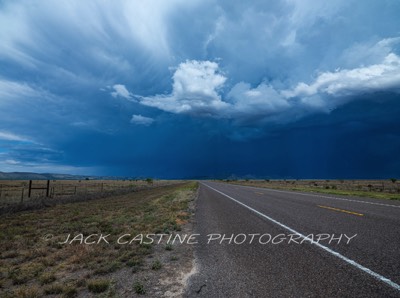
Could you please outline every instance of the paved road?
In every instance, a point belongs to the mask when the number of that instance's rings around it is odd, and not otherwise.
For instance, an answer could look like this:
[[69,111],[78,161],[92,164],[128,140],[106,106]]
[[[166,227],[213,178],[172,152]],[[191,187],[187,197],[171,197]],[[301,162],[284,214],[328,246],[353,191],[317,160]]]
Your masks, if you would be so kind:
[[[187,293],[188,297],[400,297],[400,202],[300,193],[232,185],[212,182],[201,182],[195,217],[195,233],[200,234],[196,250],[199,273],[191,278]],[[221,238],[215,234],[225,234],[225,239]],[[304,237],[314,238],[314,243]]]

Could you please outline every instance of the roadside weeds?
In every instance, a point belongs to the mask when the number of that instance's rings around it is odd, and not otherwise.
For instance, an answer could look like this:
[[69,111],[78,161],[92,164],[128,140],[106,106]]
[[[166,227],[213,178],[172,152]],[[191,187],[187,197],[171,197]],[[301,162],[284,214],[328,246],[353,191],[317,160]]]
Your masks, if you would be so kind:
[[[154,297],[181,297],[189,273],[193,271],[193,245],[183,244],[168,246],[163,242],[159,244],[141,244],[136,241],[128,245],[119,245],[116,241],[118,236],[126,234],[132,235],[157,233],[163,233],[171,235],[192,233],[191,221],[194,201],[196,195],[197,183],[190,182],[178,185],[171,185],[154,189],[96,200],[54,206],[39,210],[21,212],[4,216],[0,220],[0,297],[41,297],[45,295],[56,295],[60,297],[133,297],[145,294]],[[88,245],[77,240],[72,243],[59,244],[66,241],[67,234],[76,235],[110,234],[108,244],[104,241],[98,244]]]

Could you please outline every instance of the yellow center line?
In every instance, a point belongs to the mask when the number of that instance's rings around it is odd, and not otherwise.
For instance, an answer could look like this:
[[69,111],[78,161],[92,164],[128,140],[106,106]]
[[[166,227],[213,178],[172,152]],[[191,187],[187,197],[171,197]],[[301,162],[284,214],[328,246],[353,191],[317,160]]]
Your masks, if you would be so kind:
[[318,207],[327,209],[336,211],[350,214],[360,216],[364,216],[364,214],[359,213],[346,210],[330,207],[327,206],[317,205]]
[[255,193],[260,195],[264,195],[264,193],[259,192],[255,192]]

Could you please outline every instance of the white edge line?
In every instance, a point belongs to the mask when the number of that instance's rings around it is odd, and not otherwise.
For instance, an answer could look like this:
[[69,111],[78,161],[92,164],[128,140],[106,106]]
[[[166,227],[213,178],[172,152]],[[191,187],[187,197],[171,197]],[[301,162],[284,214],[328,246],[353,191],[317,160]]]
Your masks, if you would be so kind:
[[[353,266],[374,277],[390,286],[396,290],[400,291],[400,285],[381,275],[365,267],[358,263],[327,247],[317,242],[311,242],[311,243],[333,255]],[[252,208],[245,204],[222,192],[206,184],[202,184],[219,193],[239,204],[246,208],[263,217],[274,223],[291,232],[299,236],[304,239],[310,239],[304,235],[299,232],[272,218]]]
[[394,205],[371,202],[368,202],[360,200],[355,200],[329,196],[319,195],[311,193],[304,193],[293,191],[287,191],[279,190],[268,188],[256,187],[244,185],[237,185],[240,187],[251,188],[260,190],[264,190],[278,192],[284,193],[295,194],[306,196],[310,196],[323,198],[327,198],[337,200],[349,201],[354,202],[368,204],[384,206],[391,207],[400,208],[400,205]]

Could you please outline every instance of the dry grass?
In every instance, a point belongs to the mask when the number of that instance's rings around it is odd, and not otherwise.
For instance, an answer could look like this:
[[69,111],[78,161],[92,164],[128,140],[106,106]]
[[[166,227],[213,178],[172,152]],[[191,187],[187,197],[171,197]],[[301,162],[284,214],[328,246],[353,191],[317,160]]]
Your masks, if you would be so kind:
[[398,181],[393,182],[390,180],[227,180],[226,182],[243,185],[276,189],[282,189],[299,191],[325,193],[341,195],[376,198],[379,199],[400,200],[400,182]]
[[[153,252],[152,245],[141,245],[136,242],[125,245],[117,244],[118,237],[124,234],[136,235],[141,234],[178,231],[188,218],[187,208],[197,185],[189,182],[182,184],[165,186],[124,195],[83,202],[60,205],[44,209],[7,215],[0,218],[0,297],[41,297],[45,295],[61,295],[67,297],[73,297],[79,294],[119,292],[113,285],[112,279],[114,273],[127,268],[131,268],[132,275],[141,270],[144,258]],[[86,245],[75,241],[71,244],[62,244],[69,233],[74,236],[82,233],[85,237],[91,234],[111,234],[107,238],[108,244],[104,241],[98,244]]]
[[[114,192],[120,190],[128,190],[126,191],[139,190],[160,186],[168,185],[177,183],[181,183],[184,181],[158,180],[153,180],[149,181],[143,180],[50,180],[50,186],[49,197],[52,199],[62,199],[74,196],[86,196],[92,194]],[[32,189],[31,193],[31,197],[28,197],[29,181],[23,180],[0,180],[0,207],[8,206],[16,204],[25,203],[40,200],[46,198],[46,189]],[[32,185],[33,188],[46,188],[47,182],[46,180],[33,180]]]

